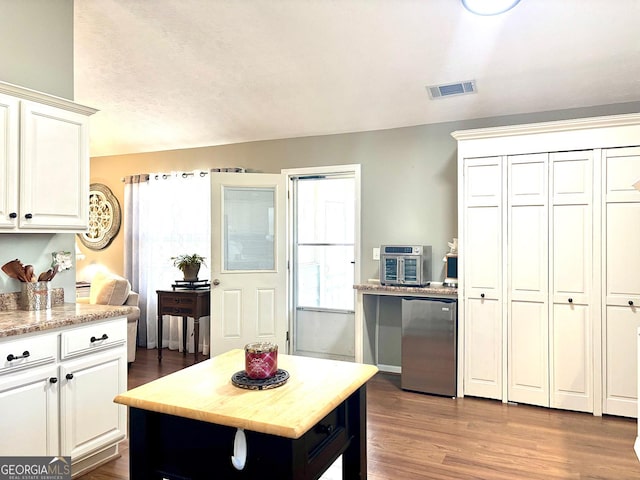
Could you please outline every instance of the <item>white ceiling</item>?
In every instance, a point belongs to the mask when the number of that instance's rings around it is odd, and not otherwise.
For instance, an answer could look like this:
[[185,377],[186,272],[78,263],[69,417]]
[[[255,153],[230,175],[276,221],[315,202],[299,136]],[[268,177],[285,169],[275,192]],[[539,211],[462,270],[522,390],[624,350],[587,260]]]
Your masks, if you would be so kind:
[[[636,101],[640,101],[640,0],[525,0],[503,15],[491,17],[475,16],[464,9],[458,0],[75,0],[75,101],[100,109],[91,119],[91,156],[101,156],[314,135],[373,130],[493,116]],[[431,101],[424,86],[476,79],[478,94]]]

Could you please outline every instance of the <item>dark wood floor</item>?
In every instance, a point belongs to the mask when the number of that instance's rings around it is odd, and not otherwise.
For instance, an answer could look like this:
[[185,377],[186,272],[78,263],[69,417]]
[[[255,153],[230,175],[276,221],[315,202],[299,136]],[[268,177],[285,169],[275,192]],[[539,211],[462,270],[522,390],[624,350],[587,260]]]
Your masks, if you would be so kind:
[[[402,391],[399,387],[399,375],[378,374],[368,384],[368,476],[369,480],[462,479],[511,480],[518,479],[599,479],[623,480],[640,479],[640,466],[633,449],[637,429],[635,420],[609,416],[595,417],[589,414],[561,411],[522,405],[510,405],[495,401],[474,398],[452,399]],[[138,350],[136,362],[129,369],[129,388],[134,387],[193,364],[193,356],[165,350],[162,364],[158,366],[156,350]],[[83,476],[82,480],[128,480],[128,446],[125,440],[121,446],[122,457]]]

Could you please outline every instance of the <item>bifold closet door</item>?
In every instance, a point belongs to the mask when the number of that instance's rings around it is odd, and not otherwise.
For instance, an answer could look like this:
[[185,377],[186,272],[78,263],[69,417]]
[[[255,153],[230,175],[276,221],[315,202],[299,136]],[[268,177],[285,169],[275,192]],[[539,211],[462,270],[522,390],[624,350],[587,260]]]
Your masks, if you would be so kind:
[[509,401],[549,407],[549,365],[548,292],[548,153],[508,156],[508,195],[507,236],[508,254],[507,269],[508,281],[507,370],[508,386],[507,393]]
[[593,412],[593,353],[592,338],[593,226],[592,206],[593,202],[593,151],[583,151],[550,153],[551,219],[551,249],[550,253],[552,302],[550,328],[550,365],[551,407],[581,411]]
[[605,305],[603,324],[603,413],[633,417],[638,416],[637,401],[638,356],[636,339],[640,320],[640,193],[632,185],[640,179],[640,147],[608,149],[603,151],[603,175],[605,179],[604,224],[605,233],[603,246]]
[[464,238],[468,240],[462,245],[464,258],[464,356],[464,395],[498,399],[502,399],[502,292],[502,168],[501,157],[490,158],[466,159],[464,163],[465,200],[464,217]]

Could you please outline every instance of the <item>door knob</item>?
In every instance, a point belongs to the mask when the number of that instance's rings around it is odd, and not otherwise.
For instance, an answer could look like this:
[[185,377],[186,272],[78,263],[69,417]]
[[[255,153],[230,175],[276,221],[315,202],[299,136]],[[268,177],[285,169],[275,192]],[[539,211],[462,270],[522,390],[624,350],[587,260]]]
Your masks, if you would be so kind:
[[481,293],[480,296],[481,298],[485,298],[485,294],[483,293]]
[[631,300],[628,301],[629,306],[633,306],[634,304],[635,303]]
[[571,299],[570,297],[568,300],[569,303],[572,303],[573,301],[572,297]]
[[211,282],[214,283],[212,284],[216,286],[220,284],[220,280],[219,279],[215,279]]

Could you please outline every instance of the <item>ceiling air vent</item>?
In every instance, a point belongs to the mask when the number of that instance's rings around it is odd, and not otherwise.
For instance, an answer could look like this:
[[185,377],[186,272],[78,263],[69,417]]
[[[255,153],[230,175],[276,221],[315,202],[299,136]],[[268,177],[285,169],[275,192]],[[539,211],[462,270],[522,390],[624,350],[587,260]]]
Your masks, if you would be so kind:
[[467,81],[459,82],[426,87],[429,93],[431,99],[441,98],[458,95],[477,93],[475,80]]

